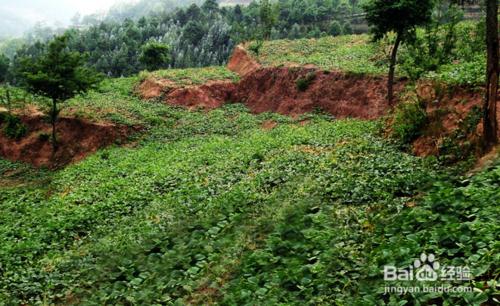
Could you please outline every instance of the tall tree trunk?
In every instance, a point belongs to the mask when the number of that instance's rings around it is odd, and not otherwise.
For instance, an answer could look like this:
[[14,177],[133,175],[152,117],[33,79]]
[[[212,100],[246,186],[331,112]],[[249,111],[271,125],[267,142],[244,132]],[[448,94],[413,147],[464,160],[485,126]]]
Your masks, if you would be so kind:
[[486,0],[486,24],[487,28],[486,32],[487,48],[487,68],[486,91],[483,108],[483,114],[484,144],[487,150],[497,143],[497,124],[498,126],[496,115],[499,71],[499,50],[498,27],[498,4],[497,0]]
[[390,104],[394,103],[393,102],[394,96],[394,91],[393,89],[396,63],[397,59],[397,54],[402,38],[400,33],[397,33],[396,40],[393,47],[391,54],[389,71],[388,78],[388,82],[387,87],[388,91],[387,98]]
[[52,145],[53,153],[55,153],[58,147],[57,139],[56,134],[56,125],[58,116],[57,103],[57,102],[54,98],[52,101],[52,106],[50,118],[51,119],[52,131]]

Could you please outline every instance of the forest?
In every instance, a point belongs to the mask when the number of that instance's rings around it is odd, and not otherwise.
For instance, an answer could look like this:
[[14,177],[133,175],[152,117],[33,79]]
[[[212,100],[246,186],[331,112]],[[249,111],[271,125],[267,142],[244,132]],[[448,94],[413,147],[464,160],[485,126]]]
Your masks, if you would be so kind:
[[22,36],[0,40],[0,305],[460,305],[487,306],[500,304],[500,136],[498,97],[500,63],[498,0],[316,0],[202,1],[143,0],[111,6],[108,12],[74,17],[69,26],[57,28],[39,24]]
[[[149,11],[154,4],[144,0],[134,7],[112,10],[104,21],[91,23],[84,17],[76,23],[76,27],[66,31],[70,38],[68,46],[73,50],[88,54],[88,63],[97,70],[110,76],[129,76],[146,68],[139,60],[141,46],[149,42],[159,42],[169,46],[171,54],[169,62],[163,63],[164,67],[182,68],[220,65],[226,62],[235,45],[241,42],[258,38],[260,31],[254,31],[259,26],[260,14],[259,4],[255,1],[247,6],[219,6],[216,0],[211,0],[198,4],[193,4],[188,7],[175,10],[166,9],[154,14],[143,16],[140,12]],[[281,0],[270,8],[273,21],[270,34],[273,39],[286,38],[320,37],[327,35],[351,34],[350,22],[346,17],[361,10],[357,1],[315,1]],[[37,30],[28,40],[28,44],[10,55],[15,66],[17,56],[36,56],[44,47],[47,39],[53,31],[49,29],[43,28]]]

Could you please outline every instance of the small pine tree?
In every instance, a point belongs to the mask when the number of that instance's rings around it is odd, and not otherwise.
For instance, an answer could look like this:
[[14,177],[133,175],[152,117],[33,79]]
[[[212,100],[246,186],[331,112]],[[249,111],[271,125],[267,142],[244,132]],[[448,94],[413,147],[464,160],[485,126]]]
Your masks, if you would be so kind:
[[54,153],[57,149],[56,124],[58,119],[60,110],[58,104],[64,102],[78,94],[82,93],[96,86],[102,79],[101,75],[90,69],[85,66],[85,59],[80,53],[68,51],[68,36],[64,35],[56,38],[50,42],[42,54],[37,58],[25,57],[20,59],[19,76],[27,90],[34,94],[46,97],[51,100],[51,106],[50,117],[52,128],[52,144]]

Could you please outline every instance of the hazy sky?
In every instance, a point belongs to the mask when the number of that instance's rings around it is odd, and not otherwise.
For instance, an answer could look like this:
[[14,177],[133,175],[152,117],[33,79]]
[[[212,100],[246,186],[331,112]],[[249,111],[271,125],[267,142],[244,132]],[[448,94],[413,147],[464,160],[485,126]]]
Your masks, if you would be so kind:
[[84,15],[109,9],[114,4],[120,1],[118,0],[0,0],[0,12],[6,15],[14,16],[21,19],[33,21],[55,21],[66,22],[79,11],[83,15]]

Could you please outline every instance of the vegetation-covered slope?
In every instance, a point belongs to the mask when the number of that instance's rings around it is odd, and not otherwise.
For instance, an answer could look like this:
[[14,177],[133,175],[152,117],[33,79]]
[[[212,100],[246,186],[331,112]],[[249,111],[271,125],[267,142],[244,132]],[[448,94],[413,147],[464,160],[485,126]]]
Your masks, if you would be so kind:
[[[432,159],[421,159],[403,153],[378,135],[376,122],[349,120],[332,121],[321,114],[303,116],[295,119],[271,114],[252,115],[241,105],[231,105],[209,112],[193,112],[127,97],[133,89],[134,80],[124,79],[105,83],[101,90],[79,98],[91,110],[100,105],[110,113],[145,125],[149,131],[133,146],[107,149],[79,163],[57,172],[42,172],[2,161],[0,170],[5,177],[0,188],[0,263],[0,300],[7,305],[44,303],[81,304],[269,304],[374,304],[380,301],[431,300],[436,296],[423,295],[382,297],[383,279],[380,271],[385,263],[402,266],[423,252],[435,252],[442,263],[469,264],[478,278],[470,284],[484,292],[440,296],[451,303],[465,304],[492,298],[492,282],[498,272],[497,214],[499,166],[494,166],[470,181],[448,179]],[[428,195],[417,197],[435,181],[441,181]],[[457,248],[466,242],[467,249]]]

